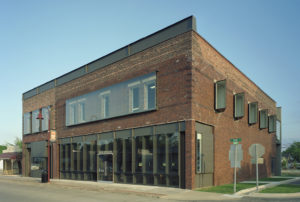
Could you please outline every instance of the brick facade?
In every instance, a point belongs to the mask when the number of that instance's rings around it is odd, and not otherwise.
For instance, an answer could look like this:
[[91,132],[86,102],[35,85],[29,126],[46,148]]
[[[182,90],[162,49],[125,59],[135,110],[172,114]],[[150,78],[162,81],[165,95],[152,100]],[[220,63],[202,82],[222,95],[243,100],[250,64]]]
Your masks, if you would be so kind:
[[[271,174],[271,158],[275,156],[275,134],[269,134],[267,129],[259,130],[259,123],[248,125],[248,102],[258,101],[260,109],[269,109],[269,114],[276,114],[276,103],[235,67],[200,36],[195,31],[189,31],[138,53],[74,80],[32,97],[23,101],[23,113],[29,112],[51,104],[51,129],[56,129],[58,138],[70,137],[145,126],[172,122],[185,121],[185,172],[186,188],[192,189],[196,187],[195,182],[195,120],[214,127],[214,174],[213,181],[214,185],[218,185],[232,182],[233,170],[230,166],[228,155],[230,144],[229,139],[238,137],[242,138],[242,145],[244,152],[244,161],[242,161],[242,168],[238,170],[238,180],[248,179],[253,177],[255,173],[254,167],[250,164],[250,157],[247,152],[250,145],[254,143],[260,143],[266,147],[265,164],[260,167],[261,175],[267,176]],[[157,89],[156,94],[157,110],[92,122],[75,126],[67,127],[65,123],[66,116],[65,111],[66,100],[78,96],[152,72],[157,72]],[[215,112],[214,107],[214,82],[223,79],[227,80],[227,106],[225,112]],[[245,91],[245,114],[243,118],[237,120],[233,119],[233,94]],[[58,143],[53,144],[53,178],[59,178],[59,154]],[[22,136],[25,150],[25,143],[47,140],[47,132]],[[23,169],[25,166],[25,161],[23,157]]]

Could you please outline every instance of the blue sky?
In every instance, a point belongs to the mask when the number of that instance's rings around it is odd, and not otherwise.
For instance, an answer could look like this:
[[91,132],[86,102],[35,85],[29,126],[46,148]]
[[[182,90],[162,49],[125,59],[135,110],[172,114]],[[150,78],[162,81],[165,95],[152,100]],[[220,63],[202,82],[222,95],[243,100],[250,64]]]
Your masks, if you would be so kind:
[[253,0],[249,1],[233,0],[156,0],[148,1],[144,0],[112,1],[88,0],[26,0],[0,0],[0,90],[1,94],[0,105],[0,144],[14,141],[15,137],[22,137],[22,93],[128,44],[191,15],[196,16],[198,33],[203,37],[270,96],[283,108],[283,128],[284,142],[300,141],[300,103],[299,82],[300,70],[299,66],[300,52],[300,1],[294,0]]

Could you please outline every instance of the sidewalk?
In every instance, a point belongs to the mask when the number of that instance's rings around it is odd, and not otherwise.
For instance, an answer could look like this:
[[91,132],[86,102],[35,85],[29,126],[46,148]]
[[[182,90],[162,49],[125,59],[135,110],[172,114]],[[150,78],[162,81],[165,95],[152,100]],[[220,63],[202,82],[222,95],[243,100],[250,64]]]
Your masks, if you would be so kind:
[[[55,185],[56,186],[60,186],[77,189],[91,191],[104,191],[114,193],[118,193],[131,194],[165,199],[176,200],[192,201],[199,200],[219,200],[217,201],[226,200],[231,200],[239,199],[245,196],[247,197],[264,198],[300,198],[300,193],[286,194],[269,194],[257,193],[256,187],[248,189],[242,190],[233,195],[208,192],[204,192],[182,189],[166,187],[150,186],[142,185],[122,184],[106,182],[79,181],[72,180],[68,180],[52,179],[50,183],[41,183],[41,178],[36,178],[16,176],[0,176],[0,180],[13,181],[21,183],[28,182],[29,184],[31,183],[49,186]],[[300,177],[294,179],[277,182],[271,182],[268,184],[259,186],[259,190],[279,185],[280,184],[285,184],[294,182],[300,180]]]
[[[293,197],[300,197],[300,191],[299,189],[299,193],[271,193],[273,194],[257,193],[260,191],[264,189],[274,187],[283,184],[288,184],[293,183],[300,180],[300,177],[282,177],[285,178],[290,178],[292,179],[281,181],[259,181],[259,183],[266,183],[268,184],[258,186],[258,190],[256,190],[256,187],[252,187],[252,188],[242,190],[234,194],[234,195],[241,196],[247,195],[255,197],[276,197],[280,198]],[[254,181],[246,181],[242,183],[257,183]]]
[[27,182],[30,183],[40,183],[41,187],[43,185],[49,186],[53,185],[57,186],[61,186],[70,188],[90,191],[104,191],[114,193],[134,194],[135,195],[166,199],[173,200],[182,200],[186,201],[205,200],[234,200],[238,196],[220,194],[218,193],[202,192],[184,189],[165,187],[151,186],[141,185],[123,184],[104,182],[78,181],[73,180],[69,180],[51,179],[51,183],[41,183],[40,178],[36,178],[16,176],[0,176],[0,182],[2,180],[13,181],[21,183]]

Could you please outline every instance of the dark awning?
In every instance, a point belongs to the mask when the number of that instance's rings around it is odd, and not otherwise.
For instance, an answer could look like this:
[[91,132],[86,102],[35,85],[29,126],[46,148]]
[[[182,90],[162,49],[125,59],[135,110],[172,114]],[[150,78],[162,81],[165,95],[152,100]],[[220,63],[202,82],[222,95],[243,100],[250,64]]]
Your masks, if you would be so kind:
[[4,153],[0,154],[0,160],[11,159],[16,159],[18,160],[22,158],[22,153],[20,152],[7,152],[9,153]]

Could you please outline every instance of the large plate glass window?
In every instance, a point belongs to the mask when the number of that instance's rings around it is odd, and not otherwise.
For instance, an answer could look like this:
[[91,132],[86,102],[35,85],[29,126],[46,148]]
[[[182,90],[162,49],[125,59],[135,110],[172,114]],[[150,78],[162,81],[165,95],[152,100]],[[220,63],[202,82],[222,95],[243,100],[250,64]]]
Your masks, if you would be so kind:
[[244,116],[244,93],[237,93],[239,94],[235,94],[234,97],[235,108],[234,113],[235,118],[240,118]]
[[257,123],[257,117],[258,107],[258,103],[256,102],[252,102],[254,103],[249,103],[248,108],[249,111],[248,114],[249,117],[248,118],[249,124],[253,124]]
[[152,110],[156,109],[156,73],[154,72],[130,80],[106,87],[90,93],[86,94],[70,99],[66,100],[66,126],[70,126],[78,124],[115,117],[136,113]]
[[219,81],[215,83],[215,109],[218,110],[224,110],[226,107],[226,80],[221,80],[223,81]]
[[104,91],[106,92],[101,92],[99,95],[101,102],[101,117],[104,118],[108,118],[110,115],[110,103],[109,105],[110,101],[110,91]]

